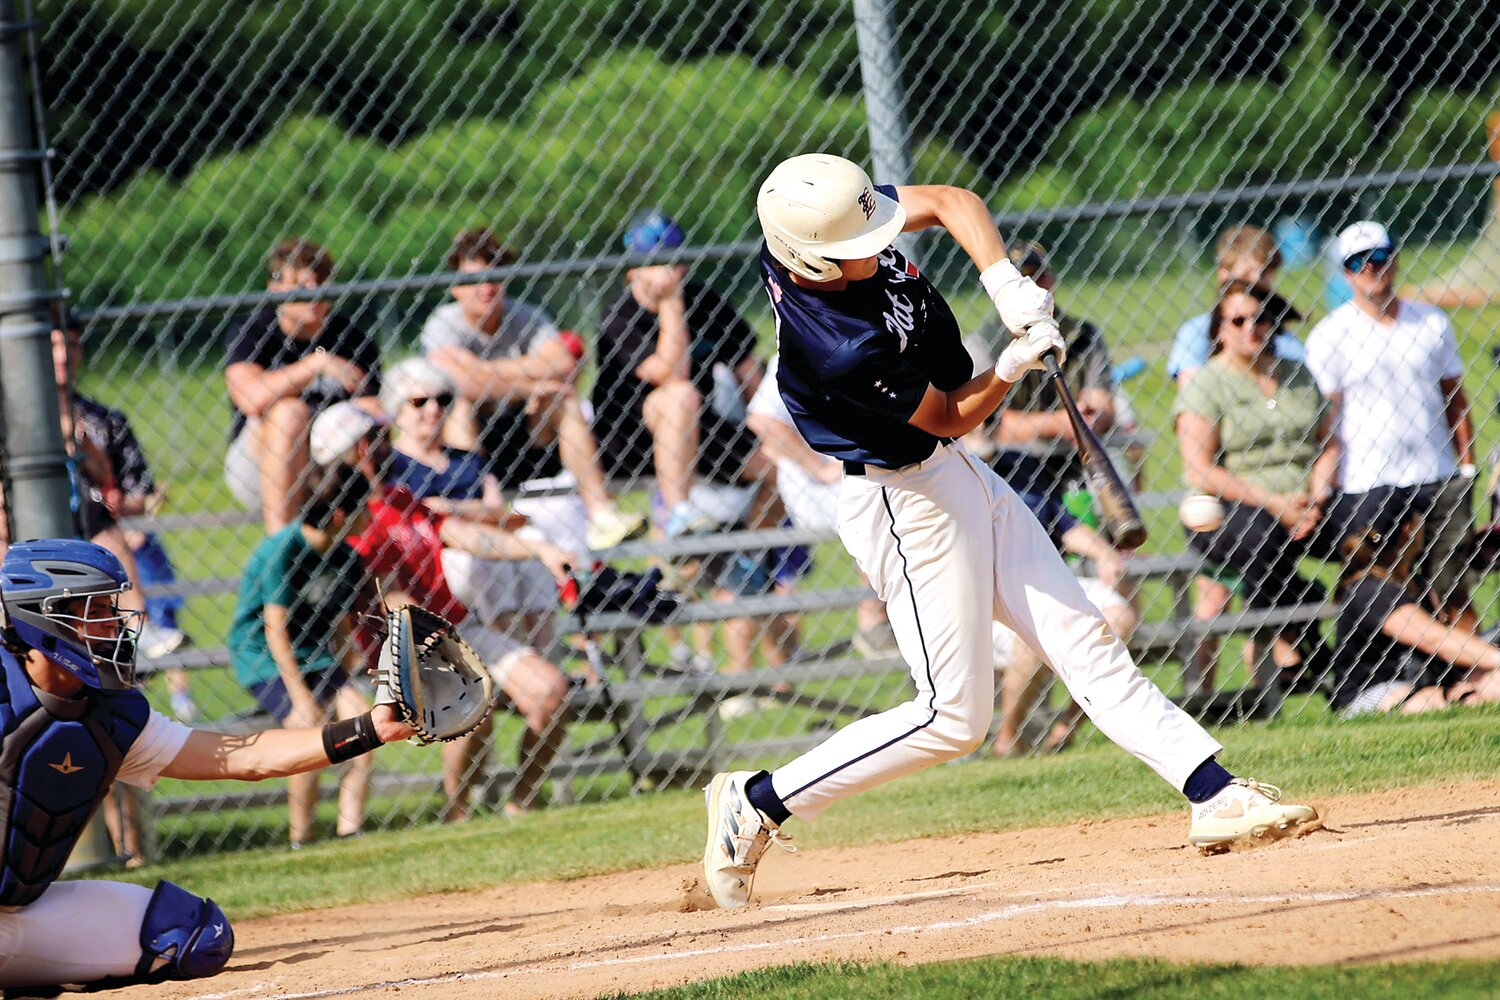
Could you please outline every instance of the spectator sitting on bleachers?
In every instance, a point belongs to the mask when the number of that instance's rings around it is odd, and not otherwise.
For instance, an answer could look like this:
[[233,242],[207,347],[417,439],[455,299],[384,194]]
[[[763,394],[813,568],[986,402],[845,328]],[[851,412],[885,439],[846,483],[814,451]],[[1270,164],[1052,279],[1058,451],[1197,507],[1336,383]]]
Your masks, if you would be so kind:
[[[1246,225],[1233,225],[1222,231],[1215,245],[1216,289],[1233,279],[1272,290],[1283,261],[1274,237],[1262,229]],[[1205,365],[1211,353],[1209,330],[1212,311],[1191,317],[1176,332],[1167,363],[1168,374],[1182,387]],[[1210,576],[1200,575],[1194,581],[1196,596],[1194,615],[1198,620],[1212,620],[1227,611],[1233,594],[1227,584]],[[1216,638],[1206,637],[1198,643],[1198,661],[1190,667],[1192,683],[1203,689],[1211,689],[1218,644]],[[1281,328],[1273,339],[1273,349],[1279,357],[1301,362],[1305,359],[1305,346],[1293,333]],[[1246,641],[1246,663],[1253,663],[1256,654],[1254,639]]]
[[[458,515],[469,521],[498,525],[515,531],[524,539],[549,543],[563,550],[575,551],[587,544],[587,515],[577,495],[520,499],[514,507],[507,506],[497,479],[485,470],[487,462],[475,453],[443,446],[441,439],[447,408],[454,400],[454,385],[445,371],[423,357],[403,360],[387,372],[381,394],[382,408],[397,431],[382,478],[386,485],[405,488],[437,513]],[[492,596],[470,604],[527,617],[517,623],[536,644],[545,645],[550,641],[549,623],[557,602],[556,584],[550,571],[536,560],[496,562],[476,559],[458,550],[448,555],[448,574]],[[532,522],[521,508],[536,517]]]
[[[1227,227],[1220,235],[1215,246],[1216,274],[1216,289],[1233,280],[1273,290],[1282,264],[1281,254],[1274,237],[1259,228],[1244,224]],[[1184,321],[1175,334],[1167,365],[1168,375],[1184,386],[1208,361],[1213,351],[1209,330],[1212,314],[1211,310]],[[1273,351],[1276,356],[1299,362],[1305,361],[1306,350],[1301,340],[1285,328],[1279,328],[1273,340]]]
[[[108,480],[102,484],[85,479],[88,496],[79,498],[95,535],[122,518],[143,516],[162,500],[142,447],[123,411],[106,406],[76,389],[76,378],[85,361],[81,326],[66,312],[62,326],[52,332],[54,376],[65,400],[71,393],[72,407],[60,405],[65,430],[84,435],[92,444],[90,451],[102,458],[84,464]],[[148,660],[164,656],[192,642],[179,627],[177,616],[185,600],[180,596],[143,596],[145,586],[173,584],[177,577],[162,543],[153,533],[120,529],[131,558],[121,560],[135,585],[136,599],[144,598],[145,617],[138,642],[140,654]],[[192,722],[197,715],[185,670],[166,670],[173,711],[181,721]],[[95,541],[109,548],[118,547],[118,537]]]
[[[1099,532],[1072,515],[1054,495],[1033,491],[1017,491],[1041,523],[1060,552],[1090,559],[1092,575],[1077,575],[1086,596],[1097,607],[1112,630],[1123,642],[1129,642],[1139,621],[1133,590],[1124,582],[1124,562],[1119,552]],[[991,630],[996,670],[1002,670],[1000,725],[992,752],[999,757],[1028,753],[1033,747],[1024,725],[1049,688],[1051,677],[1042,673],[1043,661],[1010,629],[996,621]],[[1040,746],[1046,750],[1060,750],[1070,742],[1083,713],[1071,697],[1066,707],[1056,716]]]
[[[493,473],[504,488],[511,489],[529,480],[554,476],[564,469],[574,477],[588,516],[588,546],[596,551],[613,547],[645,531],[644,517],[619,510],[608,493],[598,446],[574,388],[582,357],[581,346],[571,348],[550,317],[540,309],[507,295],[503,282],[491,281],[453,285],[449,290],[456,301],[439,307],[426,319],[420,339],[425,355],[452,378],[459,398],[448,424],[448,442],[486,456],[485,471]],[[514,255],[488,228],[458,233],[447,255],[447,268],[467,275],[514,263]]]
[[[1247,605],[1258,610],[1322,600],[1326,592],[1318,582],[1299,574],[1298,561],[1304,555],[1336,556],[1346,517],[1345,499],[1332,491],[1339,458],[1328,405],[1307,369],[1300,363],[1276,356],[1269,347],[1282,322],[1298,315],[1284,299],[1265,288],[1234,280],[1223,286],[1209,326],[1213,352],[1207,364],[1181,389],[1173,412],[1188,486],[1224,500],[1227,516],[1219,529],[1189,535],[1190,547],[1205,558],[1240,574]],[[1324,665],[1303,663],[1306,657],[1321,649],[1313,624],[1276,643],[1272,653],[1286,684],[1298,689],[1316,683]]]
[[[390,468],[390,449],[381,423],[366,411],[342,403],[320,414],[312,429],[312,458],[320,465],[357,467],[372,483],[366,518],[348,540],[373,574],[386,580],[393,590],[460,625],[461,632],[491,672],[497,686],[526,724],[519,749],[519,777],[505,811],[513,813],[540,805],[541,780],[566,735],[563,709],[570,683],[563,672],[505,626],[516,612],[508,573],[516,560],[540,560],[556,583],[565,581],[565,565],[576,564],[575,556],[545,542],[524,540],[495,525],[435,512],[405,488],[383,485],[380,470]],[[467,818],[472,786],[480,775],[488,729],[444,746],[444,785],[449,801],[443,817],[451,822]]]
[[444,445],[443,428],[457,396],[452,378],[434,363],[423,358],[408,358],[388,368],[380,396],[384,416],[394,424],[393,449],[382,477],[386,485],[405,488],[437,514],[455,514],[472,520],[515,527],[520,524],[506,524],[514,517],[507,507],[498,479],[486,470],[487,460],[478,453]]
[[1397,495],[1384,507],[1372,512],[1376,522],[1354,528],[1343,544],[1347,561],[1339,584],[1340,608],[1337,622],[1336,679],[1330,706],[1346,718],[1372,712],[1398,711],[1405,715],[1439,709],[1452,705],[1500,702],[1500,650],[1462,622],[1451,624],[1441,620],[1422,604],[1422,588],[1414,585],[1412,570],[1423,547],[1423,518],[1415,497]]
[[[776,383],[777,360],[773,356],[749,405],[746,424],[757,435],[762,450],[776,466],[776,487],[792,523],[798,528],[836,531],[838,498],[843,472],[840,461],[815,452],[802,437],[784,403]],[[874,658],[899,655],[883,604],[878,597],[871,597],[859,603],[852,645],[863,657]]]
[[[756,334],[723,296],[688,278],[686,265],[639,266],[628,271],[628,291],[604,307],[597,336],[597,374],[593,389],[594,425],[611,477],[635,479],[655,468],[665,534],[669,537],[713,528],[713,520],[691,499],[695,472],[717,484],[760,483],[752,526],[774,526],[770,463],[757,452],[755,438],[744,426],[744,406],[760,383],[762,368],[755,356]],[[635,218],[624,238],[626,249],[642,255],[681,247],[686,239],[679,225],[659,212],[646,212]]]
[[1470,606],[1470,590],[1466,577],[1472,521],[1472,490],[1475,473],[1474,430],[1462,383],[1463,365],[1449,318],[1437,307],[1399,299],[1396,294],[1397,249],[1383,225],[1367,221],[1349,226],[1338,235],[1337,252],[1354,297],[1319,322],[1309,336],[1307,365],[1332,403],[1342,456],[1342,489],[1379,506],[1393,488],[1416,487],[1418,508],[1425,520],[1425,547],[1420,560],[1420,575],[1433,589],[1439,606],[1461,612]]
[[[290,302],[258,311],[228,333],[225,379],[234,412],[230,445],[225,460],[225,480],[236,499],[248,508],[262,510],[266,532],[271,535],[292,521],[301,510],[308,470],[307,437],[312,420],[326,405],[359,396],[370,407],[379,406],[373,397],[379,388],[379,351],[375,340],[341,314],[332,314],[328,300],[308,302]],[[326,250],[306,239],[294,238],[280,241],[270,252],[268,290],[278,292],[317,288],[331,279],[335,262]]]
[[[367,578],[359,556],[344,539],[360,528],[370,485],[359,470],[335,466],[319,475],[303,516],[259,543],[243,571],[228,643],[234,675],[262,710],[288,728],[319,727],[331,719],[351,719],[370,708],[363,694],[349,681],[364,672],[366,664],[354,640],[354,610],[366,603],[360,598]],[[350,762],[341,779],[336,834],[342,837],[358,835],[362,821],[372,758],[363,755]],[[317,791],[316,771],[287,778],[290,847],[297,849],[312,838]]]

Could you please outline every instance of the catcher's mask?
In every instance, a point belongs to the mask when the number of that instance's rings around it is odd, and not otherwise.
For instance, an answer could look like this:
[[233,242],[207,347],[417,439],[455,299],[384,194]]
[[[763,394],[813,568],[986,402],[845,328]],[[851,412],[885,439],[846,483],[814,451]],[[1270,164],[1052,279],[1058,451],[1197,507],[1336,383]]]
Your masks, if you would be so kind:
[[0,567],[0,627],[8,644],[36,649],[91,688],[125,688],[133,684],[141,613],[118,609],[117,596],[132,586],[117,556],[95,543],[73,539],[35,539],[11,544]]

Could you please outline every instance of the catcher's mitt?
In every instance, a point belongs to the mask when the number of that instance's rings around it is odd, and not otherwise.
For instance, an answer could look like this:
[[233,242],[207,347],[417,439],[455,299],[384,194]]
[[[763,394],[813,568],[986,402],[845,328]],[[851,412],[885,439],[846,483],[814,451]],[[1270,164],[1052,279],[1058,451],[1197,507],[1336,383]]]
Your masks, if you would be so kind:
[[390,611],[386,617],[387,634],[377,670],[377,700],[393,703],[405,722],[415,728],[418,742],[448,741],[460,738],[480,726],[493,710],[493,679],[472,649],[459,637],[456,627],[441,617],[414,604]]

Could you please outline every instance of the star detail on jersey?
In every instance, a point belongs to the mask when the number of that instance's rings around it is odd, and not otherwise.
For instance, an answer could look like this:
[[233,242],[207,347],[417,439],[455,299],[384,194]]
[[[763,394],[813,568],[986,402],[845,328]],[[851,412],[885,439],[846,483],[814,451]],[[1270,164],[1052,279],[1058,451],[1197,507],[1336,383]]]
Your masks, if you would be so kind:
[[889,388],[883,380],[877,379],[873,384],[873,388],[877,391],[883,393],[891,398],[895,398],[899,395],[896,390]]
[[64,758],[61,762],[53,763],[49,763],[50,767],[62,774],[69,775],[79,772],[86,768],[78,765],[74,765],[71,760],[71,752],[65,754]]

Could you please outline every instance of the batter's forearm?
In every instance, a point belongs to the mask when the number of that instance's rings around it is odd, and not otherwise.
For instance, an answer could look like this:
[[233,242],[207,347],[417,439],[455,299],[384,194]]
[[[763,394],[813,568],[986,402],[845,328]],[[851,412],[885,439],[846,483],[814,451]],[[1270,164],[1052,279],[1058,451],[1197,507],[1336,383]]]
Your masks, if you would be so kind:
[[991,369],[980,374],[956,390],[945,392],[930,385],[916,412],[907,421],[914,426],[938,437],[961,437],[978,427],[1001,405],[1013,384],[1003,380]]

